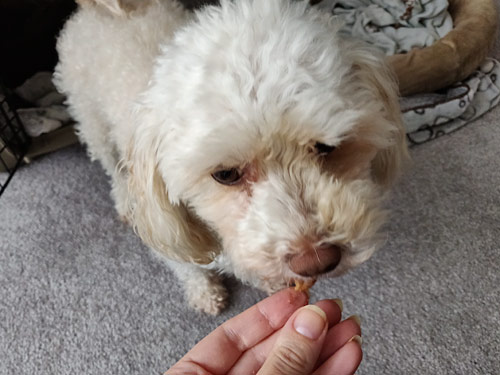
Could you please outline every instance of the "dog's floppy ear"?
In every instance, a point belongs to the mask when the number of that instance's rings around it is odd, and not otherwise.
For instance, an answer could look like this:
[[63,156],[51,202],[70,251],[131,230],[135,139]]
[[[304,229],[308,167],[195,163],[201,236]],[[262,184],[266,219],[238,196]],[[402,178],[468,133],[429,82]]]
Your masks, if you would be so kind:
[[201,264],[207,264],[211,262],[219,250],[219,244],[215,237],[203,222],[182,203],[172,204],[169,200],[166,185],[158,169],[158,158],[159,138],[150,131],[138,129],[128,151],[125,163],[128,173],[129,205],[129,219],[135,230],[145,243],[161,253],[174,260],[191,262]]
[[114,15],[125,15],[132,11],[145,6],[149,4],[150,0],[76,0],[79,5],[84,6],[97,6],[102,8]]
[[388,126],[386,128],[390,129],[386,135],[385,145],[379,149],[372,163],[372,174],[375,180],[383,187],[389,187],[396,179],[399,175],[403,166],[409,159],[408,149],[406,139],[406,135],[398,98],[398,89],[395,75],[388,65],[384,62],[383,58],[373,51],[367,51],[362,49],[358,51],[353,50],[354,58],[354,68],[361,77],[362,81],[366,83],[372,92],[375,99],[382,102],[383,106],[380,114],[386,122]]

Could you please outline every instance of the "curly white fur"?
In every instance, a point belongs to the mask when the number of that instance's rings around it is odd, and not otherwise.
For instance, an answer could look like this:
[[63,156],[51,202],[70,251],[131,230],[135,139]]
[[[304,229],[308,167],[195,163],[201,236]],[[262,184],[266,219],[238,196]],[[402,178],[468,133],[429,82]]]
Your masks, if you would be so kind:
[[[60,60],[54,78],[59,89],[67,95],[72,114],[79,123],[79,135],[93,158],[98,159],[112,178],[113,194],[119,214],[129,220],[146,243],[165,256],[180,278],[185,281],[189,302],[197,308],[215,314],[224,306],[225,292],[215,272],[228,272],[249,283],[271,292],[286,286],[293,279],[302,278],[289,265],[290,258],[304,251],[301,242],[314,249],[324,243],[339,245],[342,251],[339,265],[325,276],[336,276],[366,260],[380,244],[379,231],[384,221],[383,195],[400,170],[407,153],[394,80],[379,54],[352,40],[343,39],[334,20],[305,3],[286,0],[222,0],[220,6],[207,7],[192,15],[174,0],[152,0],[134,8],[123,0],[81,0],[81,6],[67,23],[58,41]],[[243,175],[239,183],[228,187],[211,178],[215,170],[237,168]],[[313,146],[318,142],[337,147],[330,155],[318,155]]]

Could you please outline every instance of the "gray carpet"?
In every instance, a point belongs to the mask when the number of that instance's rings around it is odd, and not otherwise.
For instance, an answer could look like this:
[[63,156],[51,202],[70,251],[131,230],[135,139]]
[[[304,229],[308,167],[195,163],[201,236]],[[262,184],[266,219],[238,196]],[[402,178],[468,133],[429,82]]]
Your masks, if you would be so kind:
[[[20,170],[0,200],[0,374],[160,374],[217,325],[263,298],[264,294],[232,280],[226,281],[232,292],[230,306],[220,317],[214,318],[195,313],[186,307],[180,287],[168,269],[140,243],[131,230],[117,220],[108,192],[108,181],[99,165],[90,163],[81,147],[74,146],[41,158]],[[393,209],[387,245],[368,262],[343,278],[319,282],[312,290],[312,299],[342,297],[347,313],[359,313],[363,320],[364,360],[358,374],[500,374],[500,107],[464,129],[412,149],[413,165],[396,189],[390,204]]]

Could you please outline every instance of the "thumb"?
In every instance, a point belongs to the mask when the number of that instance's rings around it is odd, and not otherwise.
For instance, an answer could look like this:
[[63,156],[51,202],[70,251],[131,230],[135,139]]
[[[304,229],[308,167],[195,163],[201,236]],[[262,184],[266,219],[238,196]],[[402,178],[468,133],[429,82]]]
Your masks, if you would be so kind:
[[324,341],[328,327],[327,318],[325,312],[315,305],[309,305],[303,307],[293,314],[282,329],[278,338],[271,352],[258,373],[260,375],[307,375],[311,374],[316,363]]

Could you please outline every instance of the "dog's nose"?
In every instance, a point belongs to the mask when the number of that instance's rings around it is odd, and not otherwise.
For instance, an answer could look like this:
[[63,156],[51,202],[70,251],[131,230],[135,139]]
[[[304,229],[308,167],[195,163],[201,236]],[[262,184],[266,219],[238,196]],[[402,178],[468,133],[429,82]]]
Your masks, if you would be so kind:
[[333,244],[325,244],[318,247],[307,249],[303,252],[292,256],[289,260],[290,269],[297,274],[306,277],[310,277],[331,271],[339,264],[341,257],[341,247]]

